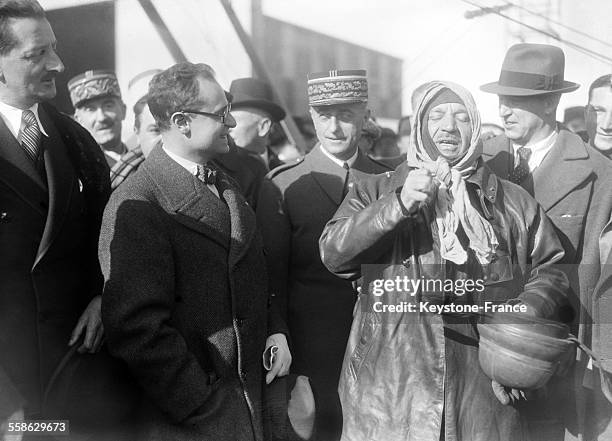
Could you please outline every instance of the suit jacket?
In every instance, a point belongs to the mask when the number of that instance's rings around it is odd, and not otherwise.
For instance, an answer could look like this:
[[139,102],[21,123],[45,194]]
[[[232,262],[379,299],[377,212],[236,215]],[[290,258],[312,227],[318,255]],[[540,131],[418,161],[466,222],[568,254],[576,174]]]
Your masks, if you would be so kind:
[[[537,169],[521,183],[542,206],[554,225],[565,250],[564,269],[568,276],[574,294],[569,298],[576,313],[571,330],[588,346],[592,345],[593,305],[593,292],[601,273],[601,260],[598,240],[601,232],[610,219],[612,212],[612,167],[609,160],[592,147],[587,145],[576,135],[562,128],[555,144]],[[542,406],[553,414],[550,418],[566,425],[572,434],[583,433],[591,424],[586,421],[586,411],[581,406],[579,397],[574,396],[574,390],[581,394],[585,373],[586,361],[583,356],[574,370],[576,387],[559,380],[559,384],[549,386],[557,389],[550,399],[551,406]],[[512,148],[505,134],[485,141],[483,157],[498,176],[507,179],[509,171],[514,167]],[[577,399],[579,404],[576,410],[572,408]],[[566,406],[560,411],[559,406]]]
[[145,395],[143,440],[262,440],[262,355],[267,335],[284,330],[278,321],[268,321],[268,300],[267,279],[261,239],[256,230],[255,216],[236,187],[222,172],[217,186],[225,203],[214,195],[205,185],[174,161],[160,148],[156,148],[130,179],[114,192],[105,211],[100,240],[100,260],[105,279],[102,311],[110,352],[127,363]]
[[214,160],[214,163],[220,167],[224,172],[235,180],[243,195],[251,207],[255,210],[260,189],[261,183],[267,172],[266,166],[260,158],[252,155],[245,150],[236,146],[232,140],[230,143],[230,151],[226,154],[220,156]]
[[[274,300],[288,324],[292,344],[293,372],[309,376],[326,392],[335,391],[352,319],[352,312],[356,296],[351,283],[334,276],[324,267],[319,254],[318,241],[325,225],[331,218],[342,201],[346,170],[333,162],[316,146],[301,162],[280,167],[271,172],[263,182],[258,204],[257,217],[263,237]],[[355,182],[368,175],[389,171],[387,167],[359,153],[351,171],[351,181]]]
[[68,349],[67,345],[72,330],[85,307],[93,296],[101,293],[102,280],[97,259],[97,240],[103,208],[110,192],[109,171],[99,147],[85,129],[50,106],[42,104],[38,107],[40,119],[49,137],[41,137],[45,170],[41,177],[5,124],[0,119],[0,355],[0,366],[26,402],[27,415],[37,416],[41,411],[43,394],[53,371]]
[[[593,148],[583,143],[577,135],[562,129],[559,133],[556,143],[533,174],[525,179],[521,184],[543,207],[555,226],[565,251],[564,263],[572,266],[567,268],[575,294],[572,305],[578,313],[575,324],[592,325],[592,291],[599,278],[601,265],[598,240],[600,234],[612,215],[612,166],[606,158]],[[485,142],[483,157],[497,175],[507,180],[509,171],[514,167],[512,146],[504,134]],[[582,340],[590,345],[590,333],[587,327],[581,326],[578,332]]]

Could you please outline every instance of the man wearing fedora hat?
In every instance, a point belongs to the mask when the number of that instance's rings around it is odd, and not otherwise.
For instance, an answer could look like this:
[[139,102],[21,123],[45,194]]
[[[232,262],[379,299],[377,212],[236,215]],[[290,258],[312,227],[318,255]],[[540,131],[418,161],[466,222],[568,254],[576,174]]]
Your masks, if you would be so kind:
[[236,126],[230,130],[230,134],[235,141],[237,146],[258,157],[263,161],[269,170],[283,164],[269,147],[269,138],[272,125],[281,121],[286,115],[285,110],[274,101],[271,86],[265,82],[254,78],[241,78],[233,81],[230,86],[230,92],[233,97],[232,104],[232,114],[236,120]]
[[311,115],[319,142],[303,160],[297,163],[280,167],[269,173],[262,185],[257,209],[258,223],[263,236],[274,304],[278,306],[287,322],[292,343],[293,373],[308,375],[319,390],[320,405],[317,411],[317,432],[320,439],[339,439],[342,422],[337,388],[343,356],[352,320],[352,312],[356,297],[352,284],[335,276],[323,266],[317,244],[325,225],[335,212],[353,183],[369,175],[389,171],[388,167],[371,159],[357,148],[369,112],[367,105],[368,93],[366,72],[362,70],[332,71],[308,75],[308,93]]
[[[553,223],[564,247],[567,272],[574,294],[570,299],[577,315],[571,327],[582,341],[590,345],[593,312],[591,306],[593,289],[599,278],[601,265],[598,241],[599,234],[610,219],[612,211],[612,167],[598,151],[583,143],[579,136],[556,124],[556,113],[561,94],[575,91],[580,85],[564,80],[565,57],[562,50],[554,46],[538,44],[516,44],[507,51],[498,82],[482,85],[481,90],[499,95],[499,114],[502,120],[505,133],[485,142],[483,157],[498,176],[510,180],[526,189],[541,204]],[[585,360],[579,360],[569,375],[550,385],[548,405],[534,404],[534,418],[530,425],[535,439],[558,439],[563,436],[563,426],[568,427],[568,434],[582,434],[585,426],[583,402],[585,390],[582,385],[588,373]],[[580,403],[574,408],[573,402]]]

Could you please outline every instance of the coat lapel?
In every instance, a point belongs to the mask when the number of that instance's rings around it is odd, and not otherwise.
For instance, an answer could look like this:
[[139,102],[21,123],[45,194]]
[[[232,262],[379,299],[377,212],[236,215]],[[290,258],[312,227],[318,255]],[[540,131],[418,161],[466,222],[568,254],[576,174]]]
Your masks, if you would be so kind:
[[217,198],[204,184],[168,156],[160,146],[153,150],[141,167],[149,174],[154,181],[161,196],[159,200],[161,207],[173,216],[174,220],[199,233],[205,235],[225,248],[229,248],[230,227],[228,211],[224,203]]
[[47,199],[47,189],[42,179],[35,169],[33,164],[25,154],[18,142],[6,126],[1,117],[0,119],[0,178],[7,186],[11,188],[27,202],[38,212],[42,215],[46,215],[46,210],[39,206],[38,201]]
[[309,154],[304,158],[304,164],[310,167],[310,173],[315,181],[336,206],[340,205],[342,201],[344,183],[346,172],[344,168],[335,163],[322,152],[320,144],[317,144]]
[[560,130],[556,143],[544,159],[542,163],[533,173],[534,191],[534,197],[543,207],[545,211],[549,210],[561,200],[588,179],[593,173],[592,167],[587,164],[589,156],[585,146],[582,142],[572,142],[571,136],[576,136],[564,130]]
[[39,116],[43,125],[49,136],[48,138],[43,136],[44,159],[49,193],[49,206],[47,219],[44,231],[39,247],[34,266],[40,261],[51,245],[61,228],[70,208],[76,187],[76,175],[68,156],[67,149],[54,125],[39,105]]
[[222,173],[218,173],[219,178],[217,185],[221,196],[225,201],[229,210],[229,214],[231,229],[230,243],[228,264],[231,267],[235,266],[244,256],[249,249],[256,232],[256,221],[255,214],[249,206],[246,200],[235,186],[231,184],[228,178]]

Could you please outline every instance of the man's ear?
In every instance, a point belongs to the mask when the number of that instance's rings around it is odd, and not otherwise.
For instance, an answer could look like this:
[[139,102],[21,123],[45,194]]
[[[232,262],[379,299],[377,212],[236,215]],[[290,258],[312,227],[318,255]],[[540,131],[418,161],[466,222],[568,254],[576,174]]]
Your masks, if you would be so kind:
[[269,134],[272,126],[272,122],[270,118],[266,117],[265,117],[261,119],[260,120],[258,124],[258,136],[263,137]]
[[122,112],[121,116],[121,120],[122,122],[125,118],[126,114],[126,107],[125,103],[121,102],[121,108]]
[[190,131],[190,127],[189,122],[185,114],[179,112],[175,112],[171,117],[171,124],[174,124],[182,134],[188,134]]

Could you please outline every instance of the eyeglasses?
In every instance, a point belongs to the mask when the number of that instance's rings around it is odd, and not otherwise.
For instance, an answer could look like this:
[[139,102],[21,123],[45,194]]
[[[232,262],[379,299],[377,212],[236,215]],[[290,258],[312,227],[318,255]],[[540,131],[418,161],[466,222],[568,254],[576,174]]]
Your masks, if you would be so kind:
[[179,112],[184,113],[189,113],[216,118],[220,120],[221,124],[225,124],[226,121],[230,113],[231,109],[231,102],[229,102],[225,108],[222,114],[216,113],[212,113],[194,110],[182,110]]

